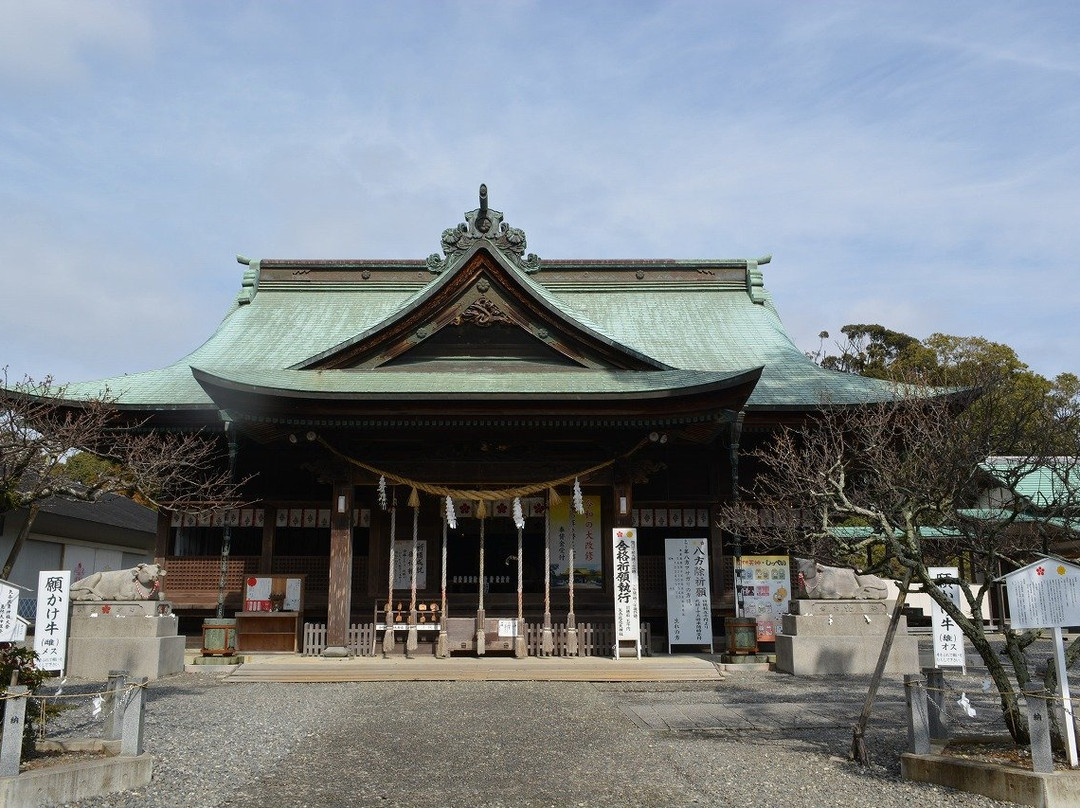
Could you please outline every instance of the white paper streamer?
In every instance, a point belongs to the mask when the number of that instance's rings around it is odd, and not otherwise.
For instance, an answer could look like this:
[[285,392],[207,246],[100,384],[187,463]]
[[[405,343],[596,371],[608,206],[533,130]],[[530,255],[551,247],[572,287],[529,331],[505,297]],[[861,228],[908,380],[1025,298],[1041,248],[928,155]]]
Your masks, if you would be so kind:
[[378,487],[378,501],[382,510],[387,510],[387,494],[385,476],[380,476]]
[[524,528],[525,524],[525,520],[522,509],[520,498],[515,497],[513,501],[513,518],[515,526],[520,530]]
[[456,512],[451,496],[447,495],[445,502],[445,508],[446,520],[449,528],[453,529],[457,529]]
[[966,695],[966,692],[962,692],[960,699],[958,699],[957,703],[965,712],[969,718],[976,718],[976,710],[971,705],[970,701]]
[[573,489],[573,508],[577,514],[584,514],[583,498],[579,480],[575,477]]

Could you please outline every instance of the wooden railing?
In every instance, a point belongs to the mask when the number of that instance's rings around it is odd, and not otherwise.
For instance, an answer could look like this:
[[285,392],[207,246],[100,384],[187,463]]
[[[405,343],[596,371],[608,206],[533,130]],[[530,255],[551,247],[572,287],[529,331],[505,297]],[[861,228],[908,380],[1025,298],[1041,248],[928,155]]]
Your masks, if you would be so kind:
[[[615,628],[614,623],[578,623],[578,640],[579,656],[614,656]],[[349,625],[346,644],[348,649],[357,656],[368,656],[372,654],[375,640],[375,628],[373,623]],[[304,623],[302,653],[307,656],[318,656],[326,647],[326,624]],[[542,623],[527,623],[525,632],[527,655],[534,656],[540,655]],[[553,624],[554,656],[565,656],[567,652],[567,633],[566,624]],[[643,655],[651,655],[651,631],[648,623],[642,623],[640,640]]]

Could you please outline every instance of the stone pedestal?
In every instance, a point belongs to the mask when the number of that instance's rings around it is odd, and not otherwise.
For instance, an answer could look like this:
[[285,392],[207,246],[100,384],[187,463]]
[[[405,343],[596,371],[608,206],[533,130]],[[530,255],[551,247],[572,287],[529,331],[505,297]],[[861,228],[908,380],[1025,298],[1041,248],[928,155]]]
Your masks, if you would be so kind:
[[73,603],[69,631],[66,673],[75,677],[105,680],[110,670],[127,670],[131,676],[151,679],[182,672],[184,668],[185,637],[177,635],[177,619],[167,601],[97,601]]
[[[800,599],[791,601],[791,612],[782,616],[782,633],[776,636],[776,670],[796,675],[850,674],[869,675],[874,672],[891,616],[893,602],[880,600],[823,600]],[[898,625],[885,671],[892,674],[919,673],[918,640],[907,632],[907,619],[902,617]]]

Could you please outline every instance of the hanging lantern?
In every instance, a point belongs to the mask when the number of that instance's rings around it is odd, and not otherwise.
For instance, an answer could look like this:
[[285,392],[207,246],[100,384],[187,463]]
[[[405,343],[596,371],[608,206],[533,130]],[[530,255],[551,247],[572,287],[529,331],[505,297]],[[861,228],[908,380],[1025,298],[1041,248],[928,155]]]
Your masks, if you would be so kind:
[[575,477],[573,489],[573,509],[578,514],[584,514],[584,510],[583,497],[580,485],[579,480]]
[[456,513],[453,501],[451,497],[447,494],[445,501],[445,509],[446,521],[449,528],[453,529],[457,529]]
[[520,530],[524,528],[525,524],[525,519],[523,514],[521,502],[519,497],[515,497],[513,501],[513,520],[516,527]]
[[388,506],[386,484],[385,476],[380,476],[378,487],[378,501],[381,509],[385,511]]

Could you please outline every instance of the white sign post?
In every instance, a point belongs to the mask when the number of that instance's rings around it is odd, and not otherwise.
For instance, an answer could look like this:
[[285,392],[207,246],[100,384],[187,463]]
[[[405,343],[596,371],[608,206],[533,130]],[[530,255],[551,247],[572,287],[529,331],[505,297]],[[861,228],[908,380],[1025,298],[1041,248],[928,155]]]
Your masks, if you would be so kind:
[[70,608],[69,603],[70,578],[71,574],[69,570],[39,572],[37,607],[34,635],[34,649],[39,659],[38,665],[42,670],[63,671],[66,663],[66,651]]
[[640,611],[638,577],[637,532],[635,528],[615,528],[612,532],[612,538],[614,569],[614,603],[616,636],[614,650],[615,658],[620,659],[620,646],[622,642],[633,642],[636,649],[637,658],[641,658],[640,635]]
[[[945,613],[937,602],[931,600],[931,613],[935,666],[940,668],[945,667],[961,667],[966,674],[966,656],[964,638],[953,620]],[[931,578],[938,579],[959,578],[959,570],[955,567],[931,567],[927,569]],[[961,608],[961,594],[959,584],[940,584],[940,588],[944,591],[957,608]]]
[[666,562],[668,633],[668,651],[670,655],[672,645],[686,644],[693,645],[709,645],[710,653],[714,653],[709,580],[708,539],[665,539]]
[[19,593],[18,588],[0,581],[0,642],[17,642],[17,635],[20,624],[18,617]]
[[1080,625],[1080,567],[1070,563],[1049,558],[1045,558],[1005,575],[1012,629],[1018,630],[1052,628],[1055,647],[1055,660],[1064,712],[1070,766],[1075,769],[1078,764],[1077,747],[1072,705],[1065,662],[1063,627]]

